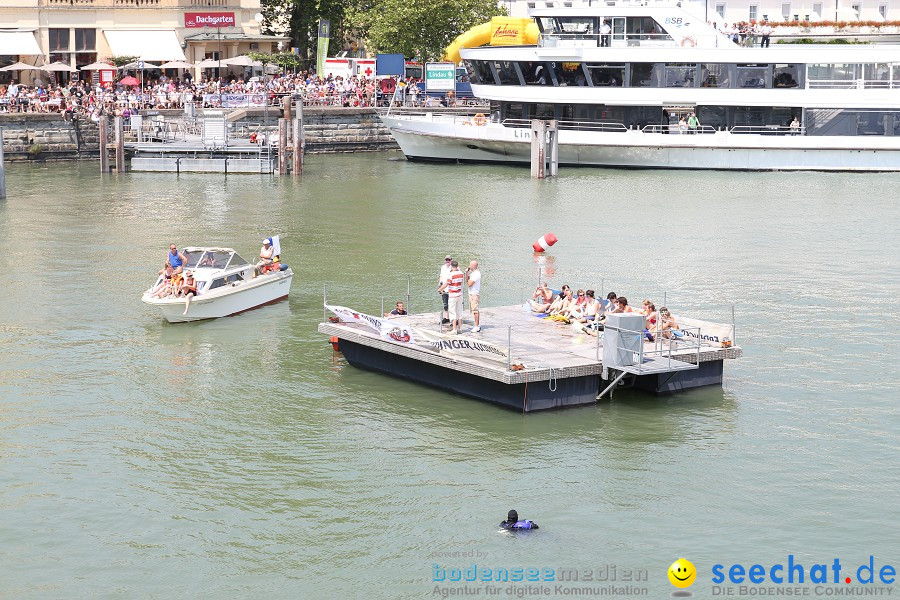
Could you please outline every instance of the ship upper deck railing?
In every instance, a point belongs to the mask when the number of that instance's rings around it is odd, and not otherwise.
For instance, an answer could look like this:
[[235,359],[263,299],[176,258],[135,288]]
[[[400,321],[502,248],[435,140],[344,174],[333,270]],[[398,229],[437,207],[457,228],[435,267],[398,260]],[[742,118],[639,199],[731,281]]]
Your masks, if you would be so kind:
[[610,47],[614,48],[625,47],[692,47],[696,46],[713,47],[733,45],[727,38],[715,34],[690,36],[677,40],[667,33],[618,33],[608,34],[564,32],[544,32],[540,37],[538,45],[542,47]]
[[821,79],[807,79],[807,89],[900,89],[900,81],[881,79],[833,79],[829,80]]

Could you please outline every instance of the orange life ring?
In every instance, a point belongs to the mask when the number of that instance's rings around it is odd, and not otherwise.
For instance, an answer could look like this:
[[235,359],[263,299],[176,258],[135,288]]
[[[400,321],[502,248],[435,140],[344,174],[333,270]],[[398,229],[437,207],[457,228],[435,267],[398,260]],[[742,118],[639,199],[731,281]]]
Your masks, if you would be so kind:
[[681,40],[681,44],[680,44],[682,47],[687,46],[694,47],[697,45],[696,40],[692,37],[686,37]]
[[336,336],[331,336],[330,341],[331,344],[335,352],[339,351],[339,338]]
[[478,113],[474,116],[473,121],[476,126],[482,126],[486,125],[487,121],[486,116],[482,113]]

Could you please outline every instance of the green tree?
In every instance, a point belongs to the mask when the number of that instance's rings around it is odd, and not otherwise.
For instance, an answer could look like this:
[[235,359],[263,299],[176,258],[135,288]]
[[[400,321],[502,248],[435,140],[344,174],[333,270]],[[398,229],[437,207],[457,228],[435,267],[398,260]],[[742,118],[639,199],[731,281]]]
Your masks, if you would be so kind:
[[438,60],[442,57],[444,50],[456,36],[474,26],[488,21],[491,17],[507,14],[505,9],[498,6],[495,0],[368,0],[351,7],[347,11],[348,25],[360,32],[368,41],[367,48],[378,52],[389,53],[401,53],[408,58],[420,58],[424,60]]
[[306,67],[315,60],[316,54],[318,26],[319,20],[323,18],[331,21],[331,36],[329,50],[329,55],[333,55],[342,48],[346,27],[345,12],[352,2],[337,0],[261,0],[261,7],[264,18],[264,27],[267,32],[285,32],[291,39],[291,46],[299,48],[299,56]]

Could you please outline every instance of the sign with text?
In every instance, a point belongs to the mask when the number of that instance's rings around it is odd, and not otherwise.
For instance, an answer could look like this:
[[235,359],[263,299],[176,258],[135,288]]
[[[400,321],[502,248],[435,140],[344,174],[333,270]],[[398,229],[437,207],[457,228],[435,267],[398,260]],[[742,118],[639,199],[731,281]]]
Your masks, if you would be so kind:
[[454,63],[446,62],[440,63],[426,63],[425,68],[425,77],[426,91],[455,91],[455,84],[456,80],[455,75],[456,67]]
[[235,12],[191,12],[184,15],[185,28],[212,27],[236,27]]

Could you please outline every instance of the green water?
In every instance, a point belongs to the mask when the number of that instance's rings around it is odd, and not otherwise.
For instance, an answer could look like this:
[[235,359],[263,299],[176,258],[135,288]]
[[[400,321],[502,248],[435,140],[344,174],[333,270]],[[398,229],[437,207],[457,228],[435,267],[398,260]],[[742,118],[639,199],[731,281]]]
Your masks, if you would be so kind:
[[[688,173],[564,169],[558,181],[532,181],[524,168],[412,165],[389,154],[310,156],[302,183],[250,176],[131,174],[101,178],[94,164],[7,167],[8,200],[0,202],[0,253],[5,278],[0,286],[0,598],[413,598],[434,597],[434,567],[646,568],[648,597],[670,597],[666,569],[679,555],[691,559],[700,573],[691,590],[698,599],[712,597],[712,565],[784,563],[792,553],[800,563],[891,564],[899,568],[897,494],[900,477],[896,303],[900,286],[898,175]],[[610,290],[701,318],[730,322],[733,305],[744,358],[727,364],[726,385],[662,399],[624,391],[595,406],[528,416],[349,367],[333,357],[327,339],[317,333],[325,284],[331,301],[374,313],[405,295],[410,275],[412,311],[435,310],[437,269],[447,253],[482,261],[484,305],[512,304],[533,288],[541,265],[551,283]],[[235,317],[202,323],[171,325],[138,300],[162,262],[168,245],[230,245],[250,259],[269,234],[282,234],[284,256],[296,273],[289,301]],[[496,528],[510,507],[541,524],[540,531],[513,537]],[[562,240],[538,264],[529,245],[550,230]]]

